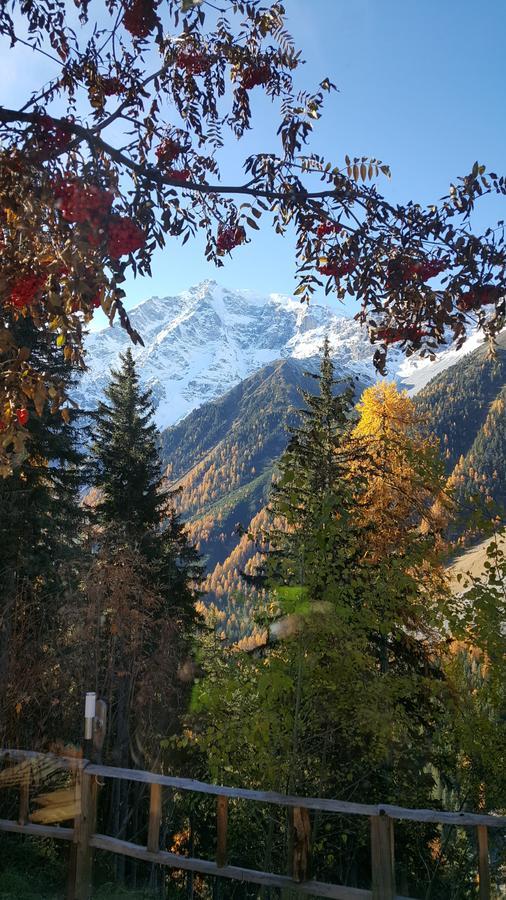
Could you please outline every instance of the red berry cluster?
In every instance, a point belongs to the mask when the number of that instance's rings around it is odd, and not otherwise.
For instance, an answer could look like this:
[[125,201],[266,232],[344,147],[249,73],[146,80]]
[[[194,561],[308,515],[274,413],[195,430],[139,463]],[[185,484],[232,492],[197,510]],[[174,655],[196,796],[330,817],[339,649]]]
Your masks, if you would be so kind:
[[174,181],[183,183],[189,181],[191,178],[191,171],[188,169],[177,169],[169,168],[165,171],[166,176],[174,180]]
[[417,279],[425,281],[439,274],[447,269],[449,263],[445,260],[429,259],[417,261],[418,260],[407,260],[399,258],[394,258],[389,261],[387,269],[388,273],[388,277],[386,283],[388,288],[399,288],[403,282],[413,279]]
[[217,249],[220,254],[231,250],[235,247],[243,243],[246,239],[246,234],[245,229],[241,226],[230,225],[228,226],[219,226],[217,240]]
[[176,141],[170,138],[165,138],[158,146],[155,151],[159,164],[164,166],[171,163],[182,153],[184,148]]
[[104,96],[111,96],[120,94],[124,91],[124,86],[119,78],[114,76],[108,77],[102,77],[100,84],[101,89]]
[[342,230],[342,226],[336,223],[329,222],[325,222],[320,224],[317,228],[317,238],[323,238],[330,234],[337,234]]
[[12,305],[20,309],[32,303],[36,295],[44,285],[46,281],[46,275],[41,275],[32,274],[25,275],[15,280],[11,286],[10,295],[9,299]]
[[390,328],[392,327],[379,328],[375,333],[375,338],[388,345],[394,343],[404,341],[411,341],[413,344],[419,341],[427,334],[417,326],[407,326],[399,328]]
[[447,262],[443,260],[424,260],[426,261],[415,262],[408,265],[404,270],[404,277],[409,278],[418,277],[423,281],[427,280],[437,275],[446,270],[447,266]]
[[328,262],[319,266],[318,271],[324,275],[338,277],[350,274],[356,267],[356,260],[349,260],[340,262],[328,260]]
[[72,141],[73,137],[71,132],[61,127],[58,122],[48,115],[41,115],[37,120],[35,127],[35,138],[39,147],[44,150],[49,150],[53,153],[60,153],[66,150]]
[[159,22],[158,16],[155,11],[156,3],[151,0],[132,0],[132,2],[126,7],[123,20],[124,28],[133,36],[139,38],[145,38],[152,32]]
[[16,411],[16,416],[17,420],[22,427],[26,426],[29,418],[29,414],[27,408],[21,408]]
[[467,312],[479,309],[481,307],[495,302],[499,294],[498,289],[493,286],[478,286],[470,291],[462,294],[456,304],[457,308],[463,312]]
[[241,74],[242,87],[247,90],[251,89],[258,85],[262,85],[267,83],[271,76],[271,71],[268,64],[264,63],[259,65],[252,65],[245,68]]
[[66,221],[78,223],[89,222],[95,224],[109,213],[114,198],[110,191],[104,191],[96,185],[85,186],[73,181],[66,181],[57,186],[55,193],[57,201],[56,205],[61,210],[62,216]]
[[208,56],[201,52],[196,50],[191,50],[187,51],[181,50],[178,54],[176,60],[177,67],[185,70],[188,74],[195,75],[205,74],[210,68],[211,62]]
[[146,238],[145,234],[133,220],[128,217],[115,215],[110,218],[107,243],[107,249],[110,256],[114,258],[118,258],[123,255],[131,253],[142,247],[145,243]]

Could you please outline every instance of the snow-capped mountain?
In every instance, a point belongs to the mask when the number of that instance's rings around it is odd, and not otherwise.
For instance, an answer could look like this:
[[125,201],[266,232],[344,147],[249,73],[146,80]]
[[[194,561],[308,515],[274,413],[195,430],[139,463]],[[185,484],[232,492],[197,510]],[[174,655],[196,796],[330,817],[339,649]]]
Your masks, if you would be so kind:
[[[357,375],[363,383],[376,378],[372,364],[373,348],[364,329],[352,319],[337,315],[328,307],[312,303],[309,307],[286,295],[276,294],[261,296],[247,290],[229,290],[212,281],[206,281],[178,295],[146,300],[129,312],[132,323],[144,340],[145,347],[132,347],[143,385],[152,388],[156,411],[157,424],[160,429],[174,424],[203,403],[216,398],[262,366],[277,359],[290,357],[309,359],[319,354],[326,333],[329,337],[337,369],[344,374]],[[119,354],[132,344],[126,332],[117,324],[89,335],[86,344],[88,369],[73,396],[83,410],[95,407],[109,381],[111,368],[117,366]],[[409,381],[412,375],[418,390],[429,378],[430,363],[408,364],[399,350],[390,348],[388,377]]]

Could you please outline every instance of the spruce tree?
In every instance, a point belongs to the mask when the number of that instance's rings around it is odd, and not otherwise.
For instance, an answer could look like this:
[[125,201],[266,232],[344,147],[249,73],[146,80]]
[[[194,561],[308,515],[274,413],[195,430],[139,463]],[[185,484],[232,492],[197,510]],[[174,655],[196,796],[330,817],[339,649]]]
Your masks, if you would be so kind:
[[129,347],[121,359],[121,369],[112,373],[112,379],[105,392],[106,400],[100,403],[94,417],[92,456],[92,477],[101,494],[96,510],[101,524],[106,527],[112,527],[117,534],[140,547],[145,556],[157,555],[155,547],[159,535],[163,509],[167,496],[162,486],[157,430],[152,420],[154,412],[150,392],[141,390],[132,354]]
[[[326,600],[329,589],[334,595],[336,582],[340,584],[343,602],[349,584],[353,561],[357,558],[357,533],[353,513],[356,507],[361,478],[350,479],[349,474],[353,450],[350,439],[353,421],[354,387],[349,381],[345,383],[335,378],[329,343],[325,338],[319,373],[304,373],[315,382],[316,391],[301,390],[305,406],[299,411],[300,423],[291,430],[291,440],[279,463],[278,475],[271,492],[271,513],[284,523],[270,532],[271,553],[268,568],[272,580],[303,587],[311,600]],[[352,577],[357,580],[356,566]]]
[[[36,748],[42,738],[40,709],[57,712],[59,686],[56,682],[60,638],[58,610],[64,596],[77,582],[81,546],[80,541],[81,513],[79,498],[82,459],[78,444],[78,414],[69,410],[70,421],[66,423],[59,412],[45,406],[37,411],[32,401],[26,398],[28,443],[26,458],[10,476],[0,480],[0,707],[3,721],[0,725],[0,741],[18,740]],[[76,374],[61,349],[38,330],[29,319],[20,319],[13,325],[17,338],[30,353],[30,363],[36,370],[50,372],[52,378],[69,389]],[[58,727],[55,722],[51,726],[46,714],[44,718],[47,737]]]
[[[186,695],[183,687],[176,691],[179,670],[190,649],[193,629],[197,622],[195,603],[201,570],[198,554],[187,538],[184,527],[174,508],[172,493],[164,487],[159,450],[159,435],[153,420],[153,406],[150,391],[141,388],[132,354],[129,348],[121,358],[121,369],[114,371],[103,401],[93,416],[90,468],[92,482],[97,489],[95,512],[98,526],[95,537],[99,549],[95,564],[98,580],[104,587],[102,594],[92,587],[97,602],[104,602],[104,611],[108,609],[108,584],[119,580],[125,561],[137,574],[134,580],[145,587],[146,595],[151,597],[149,608],[145,605],[140,587],[123,610],[119,607],[110,622],[115,638],[121,633],[128,637],[128,620],[134,630],[143,619],[142,640],[137,641],[134,660],[130,643],[116,640],[117,652],[121,652],[121,670],[130,675],[118,680],[114,674],[115,710],[119,745],[116,749],[117,764],[126,764],[131,747],[133,730],[138,732],[139,719],[138,702],[141,682],[147,683],[149,659],[168,658],[172,659],[172,669],[159,665],[160,679],[166,680],[149,690],[148,706],[152,713],[154,703],[160,704],[160,696],[172,707],[168,716],[159,712],[150,719],[149,728],[152,750],[167,732],[174,729]],[[107,642],[103,634],[104,652],[95,665],[105,683],[109,679]]]

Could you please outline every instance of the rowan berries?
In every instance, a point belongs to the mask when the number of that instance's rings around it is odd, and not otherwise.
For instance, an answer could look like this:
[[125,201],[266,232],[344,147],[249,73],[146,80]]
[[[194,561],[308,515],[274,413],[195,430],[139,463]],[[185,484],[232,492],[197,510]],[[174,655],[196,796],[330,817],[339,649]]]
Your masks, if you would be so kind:
[[328,222],[324,222],[319,225],[316,232],[318,238],[322,238],[330,234],[335,234],[339,233],[342,229],[341,225],[337,223]]
[[318,267],[319,272],[324,275],[338,277],[350,274],[356,267],[356,261],[352,259],[340,262],[330,260]]
[[16,416],[17,420],[22,427],[26,426],[29,418],[29,414],[27,408],[21,408],[16,411]]
[[90,221],[94,224],[109,213],[114,197],[110,191],[103,190],[96,185],[83,185],[73,181],[67,181],[58,185],[55,191],[56,205],[60,210],[64,219],[69,222],[80,223]]
[[176,181],[181,182],[186,182],[191,179],[191,173],[189,169],[174,169],[170,168],[165,171],[166,176]]
[[497,287],[493,286],[476,286],[470,291],[462,294],[456,303],[457,308],[463,312],[467,312],[479,309],[481,307],[495,302],[499,293]]
[[269,80],[271,76],[271,70],[268,64],[248,65],[241,73],[241,80],[243,88],[247,90],[251,89],[256,86],[266,84]]
[[36,295],[44,285],[46,281],[46,276],[33,273],[29,275],[24,275],[14,281],[11,286],[9,299],[11,304],[17,308],[21,309],[33,302]]
[[219,253],[224,253],[243,243],[246,239],[246,234],[245,229],[241,226],[233,226],[235,225],[223,226],[220,225],[218,229],[217,244],[217,249]]
[[165,138],[158,146],[155,151],[158,161],[160,165],[166,165],[172,162],[183,152],[184,148],[176,141],[170,138]]
[[123,24],[126,30],[133,36],[137,38],[145,38],[152,32],[159,22],[155,9],[156,4],[151,0],[134,0],[126,7],[123,19]]
[[146,238],[145,234],[139,226],[130,218],[115,215],[110,218],[107,242],[107,249],[110,256],[114,258],[118,258],[123,255],[131,253],[142,247],[145,243]]
[[176,60],[176,67],[184,69],[189,75],[199,75],[209,71],[211,64],[210,58],[203,53],[195,49],[193,50],[181,50],[178,54]]

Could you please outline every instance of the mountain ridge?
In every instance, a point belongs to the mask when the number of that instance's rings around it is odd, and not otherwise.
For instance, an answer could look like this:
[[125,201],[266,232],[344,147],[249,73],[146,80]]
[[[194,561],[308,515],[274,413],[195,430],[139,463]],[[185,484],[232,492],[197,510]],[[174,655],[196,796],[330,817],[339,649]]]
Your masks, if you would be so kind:
[[[264,296],[245,290],[231,290],[211,281],[206,281],[180,294],[145,300],[129,312],[132,324],[143,338],[145,346],[132,347],[143,386],[152,390],[158,428],[163,429],[177,423],[203,403],[219,398],[229,389],[276,359],[315,359],[319,355],[325,336],[329,337],[334,363],[341,371],[372,383],[378,376],[372,364],[374,349],[365,330],[358,322],[316,302],[307,305],[287,295],[274,293]],[[110,370],[117,366],[120,353],[131,345],[129,337],[119,324],[89,334],[86,341],[88,367],[72,397],[81,409],[91,409],[97,405],[108,382]],[[389,352],[389,377],[410,387],[412,382],[418,387],[430,377],[431,365],[444,366],[448,350],[439,355],[436,363],[415,357],[406,360],[400,348],[390,347]]]

